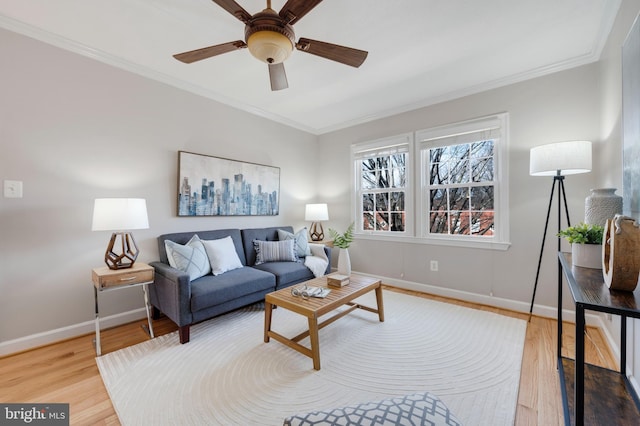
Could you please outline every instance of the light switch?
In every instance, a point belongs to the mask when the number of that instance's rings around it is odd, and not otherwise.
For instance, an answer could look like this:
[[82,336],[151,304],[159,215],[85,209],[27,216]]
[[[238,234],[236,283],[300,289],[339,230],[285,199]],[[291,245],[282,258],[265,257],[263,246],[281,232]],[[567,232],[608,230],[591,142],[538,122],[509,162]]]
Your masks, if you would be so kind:
[[23,198],[23,181],[4,180],[4,198]]

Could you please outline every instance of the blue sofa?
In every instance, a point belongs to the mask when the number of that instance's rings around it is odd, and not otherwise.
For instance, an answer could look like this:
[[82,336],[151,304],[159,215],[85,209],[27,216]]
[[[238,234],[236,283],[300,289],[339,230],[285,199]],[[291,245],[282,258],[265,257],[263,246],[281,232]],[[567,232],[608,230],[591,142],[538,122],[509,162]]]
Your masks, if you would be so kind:
[[[155,268],[154,284],[150,288],[150,299],[155,319],[162,312],[179,326],[180,343],[187,343],[190,339],[190,326],[196,323],[250,304],[262,301],[267,293],[303,282],[314,278],[314,274],[304,264],[304,258],[297,262],[285,261],[278,261],[256,264],[256,252],[253,241],[278,241],[278,229],[293,234],[293,228],[289,226],[247,229],[229,229],[175,233],[160,235],[157,240],[160,260],[149,264]],[[208,274],[193,280],[188,273],[170,266],[165,246],[166,240],[182,245],[187,244],[195,234],[202,240],[217,240],[230,236],[242,267],[227,271],[219,275]],[[331,255],[329,247],[324,247],[325,253],[329,261],[325,273],[329,273],[331,269]]]

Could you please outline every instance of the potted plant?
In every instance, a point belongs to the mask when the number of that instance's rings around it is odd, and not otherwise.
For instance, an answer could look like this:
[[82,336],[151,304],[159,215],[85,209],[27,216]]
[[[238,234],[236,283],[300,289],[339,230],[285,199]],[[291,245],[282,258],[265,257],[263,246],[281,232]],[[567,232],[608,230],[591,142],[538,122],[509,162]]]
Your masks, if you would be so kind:
[[602,269],[602,246],[604,231],[604,227],[600,225],[581,223],[578,225],[569,227],[560,231],[557,235],[566,239],[571,244],[572,250],[572,263],[576,266],[598,269]]
[[354,223],[351,223],[344,233],[340,234],[335,230],[329,227],[329,234],[333,241],[333,246],[340,248],[338,259],[338,272],[347,276],[351,274],[351,267],[348,249],[353,240]]

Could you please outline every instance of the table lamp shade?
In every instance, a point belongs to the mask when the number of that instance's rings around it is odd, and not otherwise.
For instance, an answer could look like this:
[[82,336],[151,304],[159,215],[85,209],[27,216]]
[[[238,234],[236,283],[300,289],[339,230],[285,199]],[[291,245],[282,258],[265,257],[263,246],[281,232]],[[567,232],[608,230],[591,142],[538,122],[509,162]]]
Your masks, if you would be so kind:
[[306,204],[305,209],[305,220],[314,222],[321,221],[325,221],[329,219],[328,215],[328,211],[327,204],[323,203],[318,204]]
[[[149,228],[148,218],[145,199],[123,198],[104,198],[95,200],[94,205],[92,231],[114,231],[105,254],[105,262],[110,269],[120,269],[132,267],[139,253],[132,234],[128,231],[135,229],[145,229]],[[120,250],[115,249],[119,246]]]
[[305,220],[312,222],[309,232],[310,239],[313,241],[322,241],[324,238],[323,228],[320,222],[325,221],[329,219],[328,214],[328,209],[326,203],[319,203],[317,204],[306,204],[305,209]]
[[137,198],[101,198],[95,200],[94,205],[92,228],[93,231],[121,231],[137,229],[145,229],[149,228],[146,204],[146,200]]
[[548,144],[535,147],[530,150],[530,175],[536,176],[570,175],[590,172],[592,167],[592,144],[588,141],[568,141]]

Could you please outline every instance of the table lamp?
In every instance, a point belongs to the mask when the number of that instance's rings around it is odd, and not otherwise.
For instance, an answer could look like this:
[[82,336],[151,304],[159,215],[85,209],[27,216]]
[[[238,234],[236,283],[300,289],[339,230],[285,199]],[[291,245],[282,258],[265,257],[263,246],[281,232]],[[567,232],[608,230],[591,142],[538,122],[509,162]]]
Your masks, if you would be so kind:
[[[109,268],[115,270],[133,267],[139,253],[133,235],[130,231],[136,229],[145,229],[149,228],[146,204],[146,200],[137,198],[95,198],[92,227],[92,231],[113,231],[110,241],[105,253],[105,262]],[[116,251],[117,246],[120,250]]]
[[312,222],[309,232],[310,239],[313,241],[322,241],[324,238],[323,228],[321,222],[329,219],[328,215],[328,211],[327,204],[323,203],[317,204],[306,204],[305,209],[305,220]]

